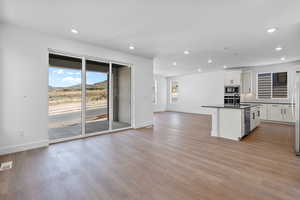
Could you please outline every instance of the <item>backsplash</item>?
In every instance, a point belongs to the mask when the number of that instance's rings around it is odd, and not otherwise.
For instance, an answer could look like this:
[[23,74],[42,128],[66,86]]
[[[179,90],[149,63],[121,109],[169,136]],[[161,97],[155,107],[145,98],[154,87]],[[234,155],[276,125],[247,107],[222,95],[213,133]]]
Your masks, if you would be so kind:
[[258,102],[275,103],[292,103],[292,98],[284,99],[257,99],[256,97],[256,93],[250,93],[248,94],[241,94],[241,102]]

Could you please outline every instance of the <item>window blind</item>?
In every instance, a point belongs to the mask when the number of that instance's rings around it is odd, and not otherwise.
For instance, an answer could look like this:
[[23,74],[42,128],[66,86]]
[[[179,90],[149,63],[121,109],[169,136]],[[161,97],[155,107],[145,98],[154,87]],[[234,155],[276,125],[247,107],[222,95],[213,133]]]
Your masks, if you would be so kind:
[[272,91],[272,78],[271,73],[261,73],[257,75],[257,95],[259,99],[270,99],[271,97]]

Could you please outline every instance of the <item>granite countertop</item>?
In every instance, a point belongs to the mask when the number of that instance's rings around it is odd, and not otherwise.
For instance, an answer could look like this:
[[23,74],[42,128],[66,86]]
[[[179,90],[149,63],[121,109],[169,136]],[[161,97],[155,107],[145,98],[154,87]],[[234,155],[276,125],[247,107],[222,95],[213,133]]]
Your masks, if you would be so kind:
[[233,109],[244,109],[252,107],[259,106],[259,104],[257,103],[255,104],[234,104],[236,105],[232,104],[224,104],[208,105],[204,105],[201,107],[212,108],[218,108]]
[[240,103],[243,104],[278,104],[291,105],[295,103],[284,102],[280,103],[282,102],[271,102],[257,101],[244,101]]

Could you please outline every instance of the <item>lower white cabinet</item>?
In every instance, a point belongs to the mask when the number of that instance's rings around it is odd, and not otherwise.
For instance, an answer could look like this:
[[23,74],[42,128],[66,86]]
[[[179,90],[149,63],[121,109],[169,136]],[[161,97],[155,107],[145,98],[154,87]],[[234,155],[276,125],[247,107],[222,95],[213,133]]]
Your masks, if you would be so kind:
[[268,112],[267,104],[262,104],[258,107],[260,108],[259,113],[260,111],[260,119],[265,120],[267,120],[268,116],[267,113],[268,115],[267,110]]
[[250,129],[251,131],[257,127],[260,123],[260,106],[254,106],[256,107],[251,107],[250,112]]
[[295,109],[294,111],[295,106],[291,105],[284,105],[282,109],[283,109],[283,120],[286,122],[293,122],[294,120],[294,113]]
[[269,104],[268,114],[268,118],[266,119],[273,121],[283,121],[283,117],[282,113],[283,115],[282,109],[282,105],[278,104]]
[[258,109],[260,119],[262,120],[278,122],[289,122],[287,123],[295,122],[295,105],[289,104],[284,104],[276,103],[278,104],[263,103],[259,103],[260,105],[258,106],[259,110]]
[[292,105],[274,104],[269,104],[268,107],[268,115],[267,120],[282,122],[294,122],[294,106]]

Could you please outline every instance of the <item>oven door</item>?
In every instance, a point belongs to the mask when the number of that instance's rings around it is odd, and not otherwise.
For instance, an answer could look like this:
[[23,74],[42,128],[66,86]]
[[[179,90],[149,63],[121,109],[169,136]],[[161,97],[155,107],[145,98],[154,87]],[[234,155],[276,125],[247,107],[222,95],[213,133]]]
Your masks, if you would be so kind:
[[224,99],[224,104],[234,104],[234,100],[233,96],[225,96]]

